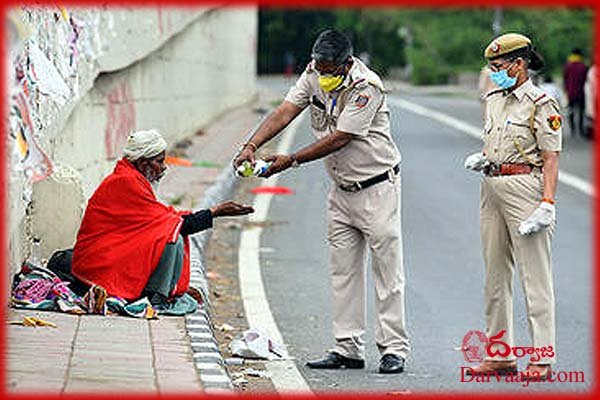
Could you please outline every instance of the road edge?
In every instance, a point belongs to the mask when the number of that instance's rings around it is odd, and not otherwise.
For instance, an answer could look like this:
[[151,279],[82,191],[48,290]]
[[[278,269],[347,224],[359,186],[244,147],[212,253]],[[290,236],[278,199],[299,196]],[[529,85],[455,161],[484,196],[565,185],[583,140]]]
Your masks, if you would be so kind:
[[[247,321],[249,326],[261,330],[273,340],[285,346],[283,338],[271,310],[265,291],[262,277],[259,252],[262,229],[259,225],[243,229],[241,233],[238,257],[238,268],[240,291]],[[293,359],[268,361],[265,365],[270,374],[270,378],[278,393],[301,393],[308,396],[313,394],[308,384],[298,369]],[[277,154],[283,154],[288,153],[299,126],[306,116],[302,115],[290,123],[283,133],[277,148]],[[273,194],[263,194],[255,198],[253,205],[256,213],[250,215],[249,220],[253,222],[262,222],[266,220]],[[263,181],[260,186],[276,186],[278,178],[277,174]]]
[[[201,292],[204,303],[196,312],[185,317],[186,330],[190,339],[193,359],[198,375],[205,392],[233,391],[232,381],[225,367],[223,358],[214,334],[214,327],[211,319],[212,307],[210,302],[209,289],[206,273],[206,266],[204,254],[207,245],[212,235],[212,230],[210,229],[190,236],[190,287],[196,288]],[[215,183],[208,188],[202,197],[200,204],[200,209],[205,209],[224,200],[232,194],[236,186],[237,179],[227,165],[221,172]]]

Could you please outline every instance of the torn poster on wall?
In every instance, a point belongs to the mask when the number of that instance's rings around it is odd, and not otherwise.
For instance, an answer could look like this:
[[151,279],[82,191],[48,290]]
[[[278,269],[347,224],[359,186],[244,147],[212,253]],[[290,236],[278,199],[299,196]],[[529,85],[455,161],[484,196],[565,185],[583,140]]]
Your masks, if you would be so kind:
[[30,115],[28,102],[23,92],[20,91],[13,96],[11,103],[10,116],[11,135],[15,140],[15,146],[20,158],[20,163],[19,167],[23,170],[25,174],[33,183],[44,179],[52,173],[53,167],[52,162],[39,145],[34,135],[34,127]]
[[42,94],[52,96],[57,103],[62,106],[70,95],[71,91],[60,74],[55,67],[42,52],[34,41],[30,41],[29,46],[29,55],[31,63],[32,71],[37,83],[38,89]]

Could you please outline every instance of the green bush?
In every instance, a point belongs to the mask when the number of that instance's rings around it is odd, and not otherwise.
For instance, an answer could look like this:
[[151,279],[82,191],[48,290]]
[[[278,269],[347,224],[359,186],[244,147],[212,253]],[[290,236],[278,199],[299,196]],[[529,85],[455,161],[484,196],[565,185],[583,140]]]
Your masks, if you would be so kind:
[[451,74],[451,70],[445,63],[441,63],[440,60],[435,57],[428,54],[423,50],[412,49],[408,51],[408,59],[412,67],[411,82],[416,85],[428,85],[445,84],[449,81]]
[[[372,67],[384,76],[390,69],[404,67],[407,62],[413,65],[413,82],[417,84],[443,84],[453,77],[453,69],[478,71],[484,63],[483,51],[493,37],[492,26],[494,15],[494,7],[415,8],[394,7],[390,8],[321,8],[313,9],[259,8],[258,73],[283,72],[283,56],[287,50],[293,53],[297,61],[297,72],[301,72],[310,59],[310,51],[317,34],[324,28],[336,28],[348,34],[353,42],[356,55],[365,50],[371,55]],[[572,47],[581,47],[589,64],[592,52],[594,10],[590,8],[556,7],[533,8],[521,7],[503,7],[500,33],[519,32],[531,37],[546,62],[545,73],[559,74]],[[403,30],[410,32],[410,40],[400,34]]]

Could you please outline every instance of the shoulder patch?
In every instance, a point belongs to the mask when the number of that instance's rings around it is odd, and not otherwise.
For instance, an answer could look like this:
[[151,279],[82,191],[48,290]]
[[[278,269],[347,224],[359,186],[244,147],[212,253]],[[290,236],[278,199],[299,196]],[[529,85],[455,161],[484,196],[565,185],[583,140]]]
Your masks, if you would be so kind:
[[550,128],[554,131],[556,131],[561,128],[562,124],[562,119],[560,115],[556,114],[552,115],[551,115],[547,118],[547,122]]
[[368,103],[371,97],[366,94],[362,93],[355,98],[354,104],[357,108],[361,108],[365,107]]

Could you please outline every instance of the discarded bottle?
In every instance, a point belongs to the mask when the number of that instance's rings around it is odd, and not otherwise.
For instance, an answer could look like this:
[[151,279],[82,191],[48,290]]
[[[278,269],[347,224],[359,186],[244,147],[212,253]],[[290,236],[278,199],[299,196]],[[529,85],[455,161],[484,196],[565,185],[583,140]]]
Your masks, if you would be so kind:
[[33,238],[31,249],[30,259],[30,263],[37,267],[41,267],[41,240],[38,238]]
[[254,168],[249,161],[244,161],[236,170],[236,175],[241,177],[260,176],[268,169],[271,163],[269,163],[261,159],[260,159],[255,162]]

